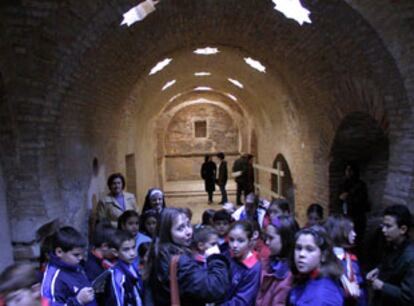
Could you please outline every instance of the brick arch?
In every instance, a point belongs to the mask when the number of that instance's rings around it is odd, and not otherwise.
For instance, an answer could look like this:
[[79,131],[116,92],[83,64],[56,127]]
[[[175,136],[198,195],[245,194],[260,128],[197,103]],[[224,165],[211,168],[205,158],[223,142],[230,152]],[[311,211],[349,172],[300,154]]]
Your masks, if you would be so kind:
[[387,178],[389,155],[389,140],[387,135],[378,121],[366,113],[358,112],[354,112],[346,116],[340,124],[337,130],[331,149],[331,161],[329,167],[330,201],[331,210],[338,211],[339,206],[338,191],[338,187],[344,175],[344,169],[347,162],[353,162],[359,166],[361,174],[361,179],[366,182],[371,205],[374,213],[382,210],[384,191]]
[[[281,168],[284,173],[281,184],[282,190],[282,196],[288,200],[290,207],[291,213],[295,212],[295,189],[293,180],[289,165],[283,154],[279,153],[275,158],[273,162],[273,168],[277,170],[277,164],[279,163],[281,164]],[[279,192],[277,187],[279,178],[275,175],[271,173],[271,190],[275,192]]]

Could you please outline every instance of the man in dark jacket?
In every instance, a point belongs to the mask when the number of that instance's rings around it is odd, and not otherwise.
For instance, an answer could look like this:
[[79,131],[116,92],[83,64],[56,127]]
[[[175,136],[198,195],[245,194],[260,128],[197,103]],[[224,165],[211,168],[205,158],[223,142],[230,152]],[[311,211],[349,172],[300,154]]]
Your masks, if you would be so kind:
[[220,203],[218,204],[224,204],[228,202],[227,194],[226,189],[226,185],[228,178],[227,161],[225,160],[225,156],[223,152],[221,152],[217,154],[217,156],[219,160],[218,175],[216,183],[219,186],[222,198]]
[[414,305],[414,245],[410,243],[408,235],[411,222],[411,217],[410,212],[406,206],[402,205],[394,205],[384,209],[382,228],[383,235],[388,243],[385,255],[379,267],[373,270],[367,274],[367,278],[370,282],[372,287],[375,291],[375,295],[371,304],[377,306],[410,306]]
[[201,171],[201,176],[205,183],[205,190],[208,194],[208,204],[214,203],[213,202],[213,194],[215,190],[216,174],[217,169],[216,164],[212,161],[212,157],[211,155],[207,155],[206,154],[204,163],[202,164]]
[[248,154],[244,154],[239,157],[239,158],[235,160],[232,169],[232,175],[235,179],[237,186],[236,200],[236,204],[240,206],[244,204],[242,203],[241,199],[242,193],[243,191],[245,197],[247,194],[246,190],[248,189],[248,184],[249,180],[248,171],[249,167],[248,162]]

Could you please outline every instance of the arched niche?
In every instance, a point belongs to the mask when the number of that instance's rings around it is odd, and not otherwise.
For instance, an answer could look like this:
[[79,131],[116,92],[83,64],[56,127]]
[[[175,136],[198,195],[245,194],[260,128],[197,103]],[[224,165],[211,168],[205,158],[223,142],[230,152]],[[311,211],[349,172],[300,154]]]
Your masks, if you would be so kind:
[[339,187],[343,179],[346,163],[351,162],[359,166],[360,174],[361,179],[366,183],[372,212],[374,213],[382,210],[382,200],[388,171],[389,149],[389,142],[387,134],[387,126],[381,127],[376,120],[366,113],[358,112],[354,112],[346,116],[342,121],[337,129],[331,149],[331,160],[329,168],[330,206],[331,211],[338,212],[339,208]]
[[273,168],[283,171],[283,175],[280,179],[280,175],[271,174],[271,189],[276,193],[281,194],[283,198],[287,199],[290,205],[291,212],[295,212],[295,194],[294,185],[290,169],[288,164],[286,160],[282,154],[278,154],[274,160],[273,164]]
[[199,103],[191,103],[177,110],[171,118],[164,133],[164,141],[163,145],[164,159],[164,181],[183,181],[200,180],[200,168],[205,154],[209,154],[216,153],[221,151],[225,153],[230,163],[237,156],[239,145],[239,126],[228,111],[219,104],[200,101]]

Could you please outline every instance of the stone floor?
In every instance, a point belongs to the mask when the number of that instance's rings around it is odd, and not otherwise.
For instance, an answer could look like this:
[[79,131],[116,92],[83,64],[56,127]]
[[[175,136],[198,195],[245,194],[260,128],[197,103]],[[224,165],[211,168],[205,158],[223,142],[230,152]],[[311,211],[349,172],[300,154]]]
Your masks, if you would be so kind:
[[[208,203],[208,197],[204,189],[203,181],[182,181],[180,182],[167,182],[164,187],[166,198],[166,203],[168,207],[186,207],[191,209],[193,213],[192,223],[200,223],[202,214],[205,210],[210,208],[218,210],[222,208],[218,203],[222,199],[218,187],[214,194],[213,199],[214,203],[210,205]],[[228,196],[229,202],[235,203],[235,195],[236,185],[233,181],[229,181],[227,185]]]

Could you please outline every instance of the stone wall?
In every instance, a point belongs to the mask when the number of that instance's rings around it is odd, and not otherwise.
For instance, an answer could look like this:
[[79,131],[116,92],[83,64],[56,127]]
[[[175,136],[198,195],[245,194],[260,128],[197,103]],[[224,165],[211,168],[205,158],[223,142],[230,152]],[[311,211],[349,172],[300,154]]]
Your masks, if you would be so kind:
[[[239,146],[239,130],[231,116],[225,110],[218,106],[204,103],[206,104],[198,104],[185,107],[175,114],[170,123],[166,131],[165,147],[166,181],[185,180],[200,180],[200,168],[204,160],[203,154],[214,154],[221,151],[228,153],[234,153],[238,152]],[[197,138],[195,134],[195,121],[205,121],[207,124],[207,137]]]

